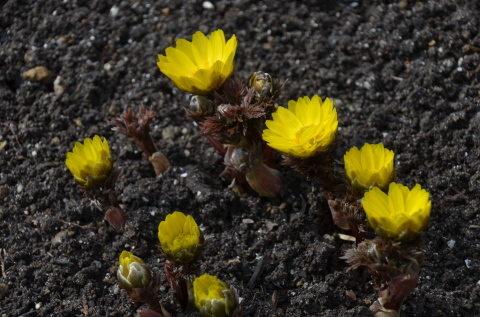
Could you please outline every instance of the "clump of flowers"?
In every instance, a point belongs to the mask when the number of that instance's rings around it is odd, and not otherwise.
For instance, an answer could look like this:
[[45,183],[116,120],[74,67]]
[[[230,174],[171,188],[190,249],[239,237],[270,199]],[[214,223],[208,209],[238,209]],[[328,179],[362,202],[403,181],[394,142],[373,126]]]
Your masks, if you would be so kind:
[[260,71],[252,73],[247,81],[231,77],[235,68],[233,62],[237,45],[237,40],[234,34],[227,42],[223,30],[217,30],[207,36],[200,32],[195,33],[191,42],[180,38],[174,47],[167,48],[164,55],[159,55],[158,66],[161,72],[171,79],[175,86],[193,95],[188,110],[188,116],[196,122],[207,139],[224,159],[226,170],[233,180],[229,188],[239,193],[243,193],[253,190],[263,196],[274,197],[279,194],[284,179],[274,169],[274,153],[261,137],[266,121],[274,110],[276,101],[280,94],[284,83],[275,82],[269,74]]
[[419,238],[419,237],[427,228],[430,220],[431,204],[429,197],[429,193],[417,183],[411,190],[407,187],[403,185],[395,183],[390,183],[389,189],[387,194],[382,191],[377,187],[367,192],[362,200],[362,204],[366,214],[370,227],[381,237],[403,242],[409,242]]
[[237,40],[235,34],[226,42],[223,30],[218,30],[211,33],[209,38],[198,30],[194,35],[191,42],[184,39],[179,39],[176,43],[176,47],[171,47],[167,48],[164,55],[158,54],[159,60],[157,64],[161,72],[171,79],[175,86],[182,90],[189,92],[196,95],[207,95],[222,86],[227,79],[231,76],[234,70],[234,64],[233,62],[237,45]]
[[238,296],[234,288],[228,286],[227,284],[216,277],[208,274],[203,274],[195,279],[193,282],[194,303],[201,316],[208,317],[225,317],[232,316],[237,308],[239,307]]
[[394,163],[394,152],[384,147],[383,144],[370,144],[366,143],[360,149],[353,147],[344,155],[345,171],[345,188],[342,193],[343,197],[330,198],[329,205],[335,224],[339,227],[345,230],[351,230],[356,238],[357,242],[363,240],[366,229],[365,215],[359,199],[364,192],[373,187],[378,187],[383,190],[387,189],[389,184],[395,180],[396,174]]
[[359,149],[357,147],[353,147],[344,155],[345,169],[347,179],[349,180],[354,189],[361,193],[373,187],[378,187],[383,190],[386,190],[391,182],[395,180],[396,174],[394,164],[394,152],[388,149],[384,148],[383,144],[369,144],[367,143]]
[[67,157],[65,163],[85,196],[96,202],[100,209],[106,211],[104,218],[118,230],[123,230],[126,221],[128,217],[124,211],[120,208],[115,191],[115,182],[119,172],[113,166],[114,162],[107,140],[95,134],[94,139],[88,138],[84,139],[83,143],[76,142],[72,151],[67,153]]
[[125,250],[119,255],[119,268],[117,272],[117,277],[121,285],[134,303],[136,306],[140,303],[147,303],[153,312],[148,313],[149,309],[143,313],[154,317],[155,316],[166,317],[170,315],[158,301],[158,292],[160,287],[160,283],[158,278],[153,279],[151,269],[146,265],[142,259]]
[[166,216],[165,220],[161,222],[158,227],[158,236],[162,250],[167,258],[165,262],[164,269],[167,279],[171,287],[175,292],[178,300],[183,310],[187,309],[188,301],[188,285],[197,272],[198,266],[197,261],[204,247],[205,240],[203,234],[192,216],[183,214],[182,212],[177,211]]

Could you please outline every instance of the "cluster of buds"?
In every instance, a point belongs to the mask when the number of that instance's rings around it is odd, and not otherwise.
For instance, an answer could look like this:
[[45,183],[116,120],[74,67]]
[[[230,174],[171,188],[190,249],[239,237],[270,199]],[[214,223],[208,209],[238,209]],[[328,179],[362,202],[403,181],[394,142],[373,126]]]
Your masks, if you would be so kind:
[[[205,239],[200,229],[192,216],[177,211],[166,216],[165,220],[160,222],[158,229],[158,236],[163,255],[166,259],[164,269],[168,283],[176,295],[182,310],[195,310],[205,317],[216,317],[241,316],[242,306],[236,289],[212,275],[204,274],[198,277],[199,258],[205,246]],[[170,313],[158,302],[158,294],[160,283],[158,278],[154,278],[150,269],[143,260],[127,251],[123,251],[119,257],[119,267],[117,273],[118,280],[135,305],[146,302],[150,307],[138,313],[140,317],[171,317]]]
[[199,261],[201,254],[205,247],[206,239],[192,216],[183,214],[182,212],[177,211],[166,216],[165,220],[160,222],[158,229],[158,236],[163,254],[166,259],[164,267],[165,274],[171,288],[175,291],[178,302],[184,311],[188,308],[198,310],[202,316],[222,317],[225,316],[237,316],[241,306],[235,289],[216,278],[210,275],[205,275],[195,278],[198,274]]
[[125,223],[128,218],[127,214],[120,208],[115,190],[115,183],[119,174],[118,170],[114,168],[114,159],[110,153],[110,149],[106,139],[99,136],[95,135],[93,139],[89,138],[84,139],[84,143],[76,142],[72,152],[68,152],[65,163],[85,196],[95,202],[98,208],[105,211],[105,220],[109,222],[113,227],[120,231],[124,230]]
[[232,178],[231,188],[240,194],[252,190],[266,197],[274,197],[279,194],[283,180],[279,172],[274,169],[274,152],[261,137],[266,121],[276,109],[275,104],[282,90],[284,84],[273,80],[269,74],[260,71],[252,74],[247,81],[233,78],[234,66],[233,62],[237,45],[237,40],[234,34],[227,42],[222,29],[211,33],[209,37],[200,32],[194,34],[191,42],[184,39],[177,40],[176,47],[167,48],[164,55],[159,55],[158,66],[161,72],[170,78],[176,87],[193,95],[186,114],[197,124],[207,139],[224,159],[226,170]]

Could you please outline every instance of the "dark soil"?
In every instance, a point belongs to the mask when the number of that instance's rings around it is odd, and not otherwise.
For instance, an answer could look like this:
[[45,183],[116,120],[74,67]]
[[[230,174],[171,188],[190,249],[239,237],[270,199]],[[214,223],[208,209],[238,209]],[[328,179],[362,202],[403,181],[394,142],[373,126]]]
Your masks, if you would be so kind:
[[[220,176],[225,166],[206,138],[196,137],[198,130],[185,115],[188,94],[176,89],[156,67],[157,55],[180,38],[190,38],[197,29],[207,34],[221,27],[228,37],[235,33],[239,41],[236,59],[236,76],[244,77],[260,69],[279,79],[289,79],[279,103],[284,106],[291,99],[317,94],[335,100],[340,122],[338,158],[353,145],[382,142],[396,153],[397,181],[409,186],[419,183],[431,193],[433,204],[431,224],[424,236],[427,245],[426,258],[417,289],[409,295],[402,309],[402,316],[480,316],[480,148],[480,4],[477,0],[403,1],[218,1],[211,10],[203,8],[202,1],[127,1],[101,0],[25,1],[2,1],[0,17],[0,142],[8,142],[0,152],[0,245],[2,258],[0,284],[0,316],[134,316],[137,309],[119,286],[115,274],[119,253],[126,248],[145,260],[165,282],[156,228],[168,213],[179,210],[192,215],[212,238],[202,260],[201,272],[213,274],[238,288],[245,301],[245,316],[369,316],[369,307],[376,298],[370,276],[346,272],[347,264],[339,258],[353,244],[339,239],[329,213],[323,188],[284,166],[278,167],[289,181],[280,198],[268,199],[255,194],[239,196],[227,189],[230,179]],[[75,142],[97,134],[107,137],[122,174],[117,184],[120,202],[131,218],[123,235],[103,221],[103,213],[82,196],[63,161]],[[157,114],[152,126],[154,139],[174,165],[162,176],[155,179],[152,167],[133,142],[113,132],[107,122],[130,107],[136,110],[141,104],[154,109]],[[41,65],[52,71],[52,79],[33,83],[22,78],[25,71]],[[166,281],[160,292],[162,305],[178,316],[183,316]],[[55,94],[53,81],[60,76],[63,93]],[[252,286],[249,282],[260,262],[262,270]]]

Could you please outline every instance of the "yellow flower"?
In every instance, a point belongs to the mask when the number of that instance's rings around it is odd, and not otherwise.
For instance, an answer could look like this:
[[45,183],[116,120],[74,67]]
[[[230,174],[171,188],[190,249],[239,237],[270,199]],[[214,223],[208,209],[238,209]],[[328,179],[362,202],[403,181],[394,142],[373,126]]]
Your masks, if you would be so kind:
[[215,317],[227,317],[232,313],[235,307],[235,298],[233,293],[227,284],[214,276],[205,274],[193,280],[194,301],[197,308],[202,316]]
[[364,209],[371,228],[375,230],[378,235],[384,238],[389,238],[397,241],[408,242],[415,240],[426,230],[430,220],[431,204],[429,197],[429,193],[418,184],[415,185],[412,190],[403,185],[392,182],[389,186],[388,195],[376,186],[365,194],[362,203]]
[[93,139],[87,138],[84,140],[84,144],[76,142],[72,152],[68,152],[65,163],[78,184],[88,189],[91,189],[101,187],[113,168],[113,159],[111,155],[108,143],[105,137],[103,140],[96,134]]
[[345,167],[346,175],[352,186],[360,192],[363,192],[373,186],[379,187],[383,190],[386,190],[389,184],[395,180],[396,173],[394,166],[394,152],[383,147],[383,144],[370,144],[366,143],[360,150],[356,147],[351,148],[344,156]]
[[187,216],[181,212],[176,211],[177,212],[167,215],[165,221],[160,222],[158,229],[158,236],[162,249],[167,256],[180,263],[188,263],[197,257],[203,249],[204,237],[198,226],[192,216]]
[[140,288],[144,288],[150,284],[151,278],[151,272],[147,265],[146,266],[143,260],[135,256],[131,253],[127,251],[123,251],[119,257],[119,268],[117,272],[117,277],[121,284],[127,289]]
[[311,99],[307,97],[300,98],[296,101],[292,100],[288,101],[288,108],[280,107],[272,116],[273,120],[267,120],[266,124],[268,128],[264,130],[262,136],[269,146],[279,151],[288,156],[300,158],[305,158],[313,156],[328,149],[329,146],[335,141],[338,124],[336,110],[332,101],[327,97],[323,103],[319,95],[314,95]]
[[166,49],[165,56],[160,54],[157,64],[161,72],[171,79],[176,87],[182,90],[198,95],[206,95],[218,88],[231,76],[234,70],[234,66],[233,61],[237,45],[237,40],[234,34],[226,43],[224,33],[221,29],[211,33],[209,39],[201,32],[197,31],[193,36],[192,43],[184,39],[179,39],[176,43],[176,48],[170,47]]

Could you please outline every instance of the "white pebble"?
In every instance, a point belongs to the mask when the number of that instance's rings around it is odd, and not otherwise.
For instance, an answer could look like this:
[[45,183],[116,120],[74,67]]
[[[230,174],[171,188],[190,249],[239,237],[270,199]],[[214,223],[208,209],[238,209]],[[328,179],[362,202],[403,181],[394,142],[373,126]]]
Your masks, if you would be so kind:
[[209,10],[210,10],[214,9],[214,5],[209,1],[204,1],[202,5],[203,8]]
[[468,269],[472,268],[471,267],[470,265],[471,261],[470,259],[465,259],[465,264]]
[[22,184],[18,184],[16,189],[18,193],[21,193],[22,192],[24,187],[23,186]]
[[116,17],[117,16],[119,12],[119,8],[117,6],[113,6],[110,10],[110,13],[112,17]]
[[447,244],[450,249],[454,248],[456,241],[454,240],[449,240]]

